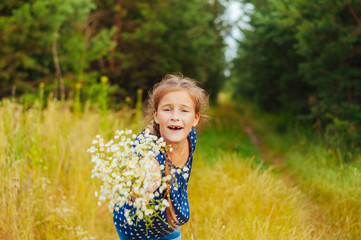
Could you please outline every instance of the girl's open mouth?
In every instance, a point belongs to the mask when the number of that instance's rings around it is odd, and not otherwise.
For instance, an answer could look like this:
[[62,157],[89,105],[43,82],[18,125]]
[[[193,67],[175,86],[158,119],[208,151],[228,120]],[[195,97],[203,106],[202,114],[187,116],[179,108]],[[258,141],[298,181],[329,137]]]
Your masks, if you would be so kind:
[[181,130],[184,128],[180,126],[170,125],[172,126],[168,126],[168,130],[169,129],[172,131],[176,131],[176,132]]

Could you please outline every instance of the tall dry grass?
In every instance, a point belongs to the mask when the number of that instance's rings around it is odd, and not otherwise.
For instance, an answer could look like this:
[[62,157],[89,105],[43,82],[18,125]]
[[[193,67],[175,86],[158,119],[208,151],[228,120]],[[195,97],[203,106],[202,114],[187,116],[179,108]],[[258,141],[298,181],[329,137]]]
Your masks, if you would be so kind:
[[317,214],[314,215],[314,221],[319,222],[318,227],[318,232],[323,232],[327,233],[329,239],[361,239],[361,153],[350,155],[350,159],[344,159],[340,151],[345,151],[345,149],[333,149],[321,136],[317,134],[316,130],[300,124],[292,124],[286,125],[284,117],[273,114],[267,114],[261,111],[251,103],[240,102],[237,106],[243,113],[243,117],[262,140],[262,149],[267,151],[269,156],[281,159],[276,165],[279,172],[284,175],[291,176],[293,182],[296,182],[297,186],[311,201],[313,206],[317,207]]
[[[117,239],[111,213],[106,206],[98,207],[94,194],[100,183],[90,178],[92,166],[90,158],[86,151],[95,135],[109,136],[117,129],[131,128],[140,130],[140,123],[132,118],[132,111],[127,109],[117,112],[110,111],[101,113],[96,110],[88,110],[80,114],[73,113],[70,107],[49,101],[47,109],[42,110],[36,105],[26,110],[20,105],[4,99],[0,106],[0,239],[19,239],[23,240],[44,239]],[[234,153],[225,153],[217,157],[215,165],[208,165],[201,158],[202,152],[196,156],[189,187],[189,195],[191,206],[191,220],[182,229],[182,239],[317,239],[325,237],[324,232],[319,232],[310,219],[312,212],[305,197],[296,189],[288,186],[270,171],[254,167],[252,158],[245,158]],[[199,142],[196,151],[202,151],[201,142]]]
[[285,161],[287,161],[288,171],[292,172],[300,181],[300,188],[306,193],[312,196],[314,202],[318,203],[322,207],[327,218],[326,220],[330,230],[333,232],[334,239],[361,239],[361,157],[355,158],[353,163],[345,163],[338,161],[322,144],[317,144],[307,147],[307,151],[302,151],[304,143],[300,143],[292,148],[294,150],[285,154]]
[[96,111],[86,111],[82,114],[73,114],[70,107],[50,101],[47,108],[42,110],[36,105],[25,111],[22,106],[4,99],[0,107],[0,212],[0,239],[83,239],[95,237],[99,239],[112,239],[116,236],[112,224],[111,215],[106,207],[100,208],[96,205],[94,192],[99,186],[96,181],[90,179],[92,167],[89,156],[86,151],[95,135],[100,133],[106,136],[112,134],[115,130],[127,127],[139,129],[139,124],[131,119],[131,112],[128,108],[118,112],[109,112],[101,114]]
[[196,162],[192,174],[189,192],[191,215],[190,223],[183,228],[183,238],[188,239],[322,239],[326,237],[326,233],[317,229],[317,225],[312,220],[313,209],[308,200],[299,190],[290,187],[272,173],[270,169],[262,170],[260,166],[254,169],[252,159],[241,159],[239,154],[224,154],[215,165],[211,166],[202,162]]

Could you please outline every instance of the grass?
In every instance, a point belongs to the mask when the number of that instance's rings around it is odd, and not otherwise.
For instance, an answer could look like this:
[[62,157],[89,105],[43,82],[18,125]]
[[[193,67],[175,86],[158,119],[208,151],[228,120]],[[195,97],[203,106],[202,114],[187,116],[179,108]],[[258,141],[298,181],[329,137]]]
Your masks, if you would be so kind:
[[89,156],[86,151],[96,134],[101,133],[109,136],[116,129],[128,127],[139,128],[135,122],[131,121],[131,111],[127,110],[102,114],[96,111],[87,111],[82,114],[74,114],[68,106],[55,102],[49,102],[47,109],[41,110],[36,106],[26,110],[21,106],[7,100],[3,100],[0,107],[0,210],[5,214],[0,214],[0,239],[84,239],[94,237],[98,239],[114,239],[115,235],[110,212],[105,208],[99,208],[96,204],[94,192],[99,186],[98,182],[90,179],[92,167]]
[[314,201],[323,207],[329,227],[335,232],[335,239],[361,239],[361,233],[361,168],[360,159],[356,159],[352,164],[339,163],[335,157],[320,144],[308,146],[307,151],[302,151],[304,148],[301,143],[291,148],[295,150],[284,155],[290,172],[299,179],[301,189],[308,194],[313,197]]
[[310,220],[310,214],[307,210],[307,202],[299,191],[288,187],[282,180],[277,178],[270,170],[261,170],[261,168],[254,168],[253,158],[243,159],[237,154],[224,154],[213,167],[200,162],[196,162],[192,175],[189,192],[191,212],[191,220],[182,230],[184,239],[319,239],[323,237],[317,233],[315,227]]
[[268,152],[270,156],[282,156],[282,164],[278,166],[278,170],[281,174],[285,174],[292,176],[292,180],[297,182],[299,189],[305,194],[309,196],[322,212],[318,220],[324,222],[323,230],[329,232],[330,239],[361,239],[361,155],[354,156],[352,160],[347,163],[343,161],[338,152],[329,148],[326,144],[307,128],[303,128],[297,125],[293,128],[286,128],[286,131],[279,131],[276,125],[280,122],[277,116],[260,112],[257,108],[248,104],[241,103],[239,107],[245,110],[246,114],[245,118],[252,119],[249,123],[263,140],[262,149]]
[[222,106],[221,108],[217,107],[211,108],[209,112],[210,117],[204,124],[200,126],[201,128],[199,132],[199,146],[197,146],[197,158],[199,158],[211,165],[217,163],[222,155],[229,153],[236,153],[239,155],[240,159],[253,157],[253,163],[257,165],[262,163],[259,150],[255,145],[250,142],[248,135],[244,132],[242,122],[240,122],[240,117],[243,113],[232,106]]
[[[27,109],[5,98],[0,104],[0,212],[0,239],[118,239],[112,220],[112,216],[106,205],[99,207],[93,192],[99,188],[100,183],[90,178],[92,166],[89,155],[86,151],[95,135],[109,136],[117,129],[131,128],[137,131],[141,129],[141,123],[134,119],[135,112],[127,107],[117,112],[92,109],[87,109],[82,113],[74,113],[68,105],[49,101],[45,110],[35,105]],[[329,239],[328,229],[320,228],[313,222],[314,210],[310,198],[299,189],[288,184],[266,164],[262,163],[261,151],[250,142],[240,123],[243,121],[240,108],[222,108],[215,109],[211,112],[212,118],[199,132],[199,136],[189,188],[189,193],[191,216],[189,223],[182,227],[182,239]],[[331,191],[342,191],[342,187],[333,189],[331,184]],[[305,181],[305,189],[309,184]]]

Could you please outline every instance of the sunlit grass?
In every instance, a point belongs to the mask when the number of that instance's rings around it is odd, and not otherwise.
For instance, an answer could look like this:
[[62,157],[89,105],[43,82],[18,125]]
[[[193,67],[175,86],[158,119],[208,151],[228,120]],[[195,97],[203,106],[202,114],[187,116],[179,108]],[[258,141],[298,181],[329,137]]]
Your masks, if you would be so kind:
[[321,239],[322,233],[317,231],[310,217],[312,212],[308,207],[307,201],[298,190],[290,188],[281,180],[274,176],[270,170],[261,170],[260,166],[255,169],[252,163],[252,159],[241,159],[238,154],[227,154],[219,158],[219,162],[212,167],[206,166],[201,162],[196,162],[193,170],[189,192],[191,212],[191,220],[183,229],[185,239]]
[[[86,151],[95,135],[110,136],[117,129],[132,128],[138,132],[142,124],[132,118],[138,114],[127,107],[118,112],[108,111],[86,110],[82,113],[73,113],[70,106],[50,101],[47,108],[42,110],[36,105],[26,110],[20,105],[15,104],[8,100],[3,100],[0,105],[0,239],[118,239],[112,220],[112,215],[106,205],[99,207],[93,192],[99,188],[100,183],[90,178],[92,166],[89,155]],[[182,239],[328,239],[327,228],[321,228],[313,221],[314,207],[307,197],[298,189],[288,185],[277,175],[262,163],[259,156],[253,156],[258,151],[248,140],[237,119],[237,112],[221,117],[221,113],[216,111],[212,121],[199,137],[189,187],[189,193],[191,216],[189,223],[182,227]]]
[[361,239],[361,158],[355,159],[353,163],[340,163],[336,160],[334,155],[321,145],[317,144],[308,147],[307,151],[301,150],[305,148],[304,143],[300,143],[292,148],[293,150],[284,155],[288,165],[288,171],[291,171],[300,181],[300,187],[306,193],[312,196],[315,202],[322,206],[324,212],[327,217],[326,222],[340,239]]
[[277,155],[282,157],[282,163],[278,165],[278,170],[282,174],[292,175],[292,180],[297,182],[299,189],[305,194],[309,196],[313,203],[318,206],[319,213],[314,220],[323,222],[324,231],[328,232],[331,239],[361,239],[361,155],[354,155],[351,161],[347,162],[343,161],[341,154],[337,154],[337,149],[330,149],[317,135],[314,130],[301,127],[297,125],[293,129],[286,125],[281,132],[277,126],[280,123],[278,115],[267,114],[263,113],[253,106],[248,103],[241,103],[237,106],[244,110],[245,114],[244,118],[250,120],[248,124],[250,124],[263,141],[261,148],[268,153],[271,157]]
[[98,183],[90,178],[92,166],[90,158],[86,151],[95,135],[101,132],[104,135],[110,135],[117,129],[128,127],[139,130],[139,124],[130,118],[132,113],[129,109],[119,112],[109,112],[105,114],[101,114],[95,111],[87,111],[80,115],[72,113],[70,108],[55,102],[49,102],[47,109],[41,110],[36,106],[24,111],[21,106],[4,99],[0,107],[0,209],[0,239],[79,239],[95,237],[99,239],[114,239],[115,235],[110,212],[106,207],[98,208],[93,192],[98,188]]

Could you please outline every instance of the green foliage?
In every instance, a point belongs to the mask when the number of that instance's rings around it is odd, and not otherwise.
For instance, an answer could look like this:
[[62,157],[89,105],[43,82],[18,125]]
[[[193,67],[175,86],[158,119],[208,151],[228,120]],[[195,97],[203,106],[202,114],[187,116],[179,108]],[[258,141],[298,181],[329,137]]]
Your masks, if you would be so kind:
[[295,21],[282,13],[288,8],[291,13],[292,4],[283,4],[277,1],[268,1],[266,5],[263,2],[255,6],[255,12],[251,17],[251,23],[252,29],[242,31],[245,35],[245,40],[240,42],[239,53],[239,57],[234,60],[233,78],[239,78],[237,92],[244,96],[248,96],[266,109],[276,111],[282,110],[291,111],[305,111],[305,106],[308,100],[303,98],[303,95],[309,91],[309,87],[303,82],[297,71],[301,58],[295,51],[296,40],[294,36],[296,32]]
[[176,0],[167,1],[161,0],[145,1],[141,0],[129,1],[119,1],[110,0],[106,1],[97,1],[99,8],[99,13],[107,14],[107,18],[98,19],[98,28],[108,28],[112,26],[117,26],[117,32],[114,38],[117,42],[117,49],[103,59],[101,69],[102,73],[110,77],[112,82],[125,88],[128,92],[119,93],[121,96],[135,94],[137,88],[148,89],[155,83],[159,81],[166,73],[179,72],[205,83],[205,86],[215,98],[224,80],[223,71],[225,63],[224,56],[224,43],[220,33],[224,29],[222,21],[216,21],[224,11],[223,7],[218,1],[192,0],[188,1]]
[[58,58],[60,69],[64,78],[65,88],[72,88],[75,82],[94,83],[96,80],[89,70],[90,65],[93,61],[106,54],[111,49],[115,47],[115,43],[110,40],[116,28],[109,30],[103,29],[96,32],[88,16],[91,11],[95,10],[96,6],[92,0],[74,0],[56,1],[35,0],[28,2],[17,2],[17,4],[7,1],[0,3],[0,46],[0,80],[1,96],[9,95],[11,87],[15,85],[17,93],[36,92],[37,87],[40,82],[57,85],[57,76],[53,77],[56,71],[55,59]]
[[361,25],[359,17],[361,10],[361,6],[358,1],[351,1],[337,2],[329,0],[309,1],[300,0],[296,1],[284,1],[269,0],[265,1],[246,1],[254,4],[255,8],[254,13],[250,13],[252,30],[243,30],[245,37],[240,43],[239,57],[234,61],[233,78],[238,79],[236,92],[253,100],[265,109],[280,112],[287,112],[301,119],[306,119],[314,123],[320,132],[326,132],[326,139],[330,145],[340,147],[344,153],[361,146],[360,136],[361,124],[360,116],[361,92],[361,71],[359,67],[361,62]]
[[[43,93],[47,96],[53,91],[53,97],[73,99],[82,102],[87,100],[103,105],[102,85],[98,80],[101,75],[109,76],[109,83],[116,87],[109,87],[112,99],[123,99],[128,96],[136,98],[136,89],[148,89],[167,73],[180,72],[201,81],[214,100],[224,81],[223,71],[225,66],[224,51],[225,45],[221,34],[227,27],[220,17],[225,9],[219,1],[195,0],[188,1],[174,0],[169,1],[159,0],[146,1],[142,0],[128,1],[71,0],[59,1],[34,0],[30,1],[4,1],[0,2],[0,97],[8,96],[16,92],[16,96],[25,94],[24,101],[28,102],[37,98],[38,85],[43,81],[46,85]],[[81,89],[74,88],[79,84],[83,85]]]

